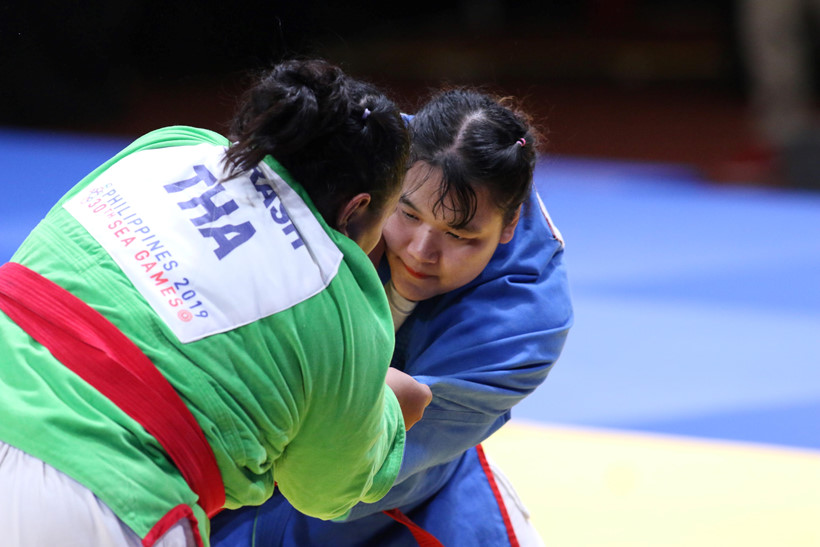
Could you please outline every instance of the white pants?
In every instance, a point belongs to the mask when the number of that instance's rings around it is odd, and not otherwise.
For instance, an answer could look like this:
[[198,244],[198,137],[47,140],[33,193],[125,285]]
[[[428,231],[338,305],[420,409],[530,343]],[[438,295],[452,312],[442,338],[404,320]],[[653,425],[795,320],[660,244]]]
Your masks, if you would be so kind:
[[[138,547],[142,545],[140,537],[119,519],[111,510],[88,489],[68,476],[38,459],[0,441],[0,544],[10,547],[55,546],[66,547]],[[154,545],[158,547],[192,547],[196,545],[189,521],[183,519],[170,528]]]
[[544,547],[544,544],[540,536],[530,520],[530,514],[520,499],[508,478],[501,472],[500,468],[488,458],[486,459],[495,480],[511,521],[512,526],[520,546],[523,547]]

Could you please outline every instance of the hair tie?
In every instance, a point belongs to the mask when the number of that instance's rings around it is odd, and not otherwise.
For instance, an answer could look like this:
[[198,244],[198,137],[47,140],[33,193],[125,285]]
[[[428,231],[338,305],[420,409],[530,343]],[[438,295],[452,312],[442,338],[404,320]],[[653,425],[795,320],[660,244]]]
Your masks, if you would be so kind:
[[366,120],[367,118],[371,113],[371,111],[367,108],[365,108],[362,116],[362,120]]
[[526,140],[522,137],[516,141],[522,148],[526,145]]

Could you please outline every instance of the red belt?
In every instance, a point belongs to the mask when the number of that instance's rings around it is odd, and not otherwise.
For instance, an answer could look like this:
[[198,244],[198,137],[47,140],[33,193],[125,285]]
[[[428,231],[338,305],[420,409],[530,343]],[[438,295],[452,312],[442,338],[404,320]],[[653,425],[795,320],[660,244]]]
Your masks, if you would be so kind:
[[225,490],[213,451],[199,425],[176,391],[142,351],[114,325],[85,303],[46,278],[17,263],[7,263],[0,267],[0,309],[32,337],[51,352],[54,357],[99,391],[140,424],[157,440],[193,491],[199,496],[199,503],[210,517],[217,513],[225,504]]

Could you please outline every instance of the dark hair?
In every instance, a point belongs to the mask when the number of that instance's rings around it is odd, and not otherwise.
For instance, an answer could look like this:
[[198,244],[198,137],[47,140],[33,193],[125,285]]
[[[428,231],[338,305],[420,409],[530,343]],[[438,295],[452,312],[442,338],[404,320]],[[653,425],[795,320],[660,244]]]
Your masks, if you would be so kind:
[[290,60],[277,65],[259,77],[256,83],[244,95],[231,126],[230,139],[235,142],[226,153],[226,160],[232,164],[234,171],[252,169],[268,155],[276,159],[304,188],[325,220],[334,228],[337,213],[342,205],[355,195],[365,192],[371,195],[370,205],[375,213],[379,211],[400,185],[404,174],[409,146],[409,134],[395,104],[372,85],[349,77],[340,68],[320,60]]
[[[537,149],[536,132],[530,125],[528,116],[519,110],[506,106],[508,99],[497,99],[485,93],[468,89],[454,89],[438,93],[419,110],[410,123],[412,138],[410,165],[420,162],[441,170],[443,180],[436,207],[451,209],[454,219],[450,224],[457,228],[464,227],[475,215],[477,204],[475,186],[487,187],[496,206],[503,212],[505,224],[512,221],[517,210],[530,193]],[[444,198],[449,195],[454,199],[449,207]]]

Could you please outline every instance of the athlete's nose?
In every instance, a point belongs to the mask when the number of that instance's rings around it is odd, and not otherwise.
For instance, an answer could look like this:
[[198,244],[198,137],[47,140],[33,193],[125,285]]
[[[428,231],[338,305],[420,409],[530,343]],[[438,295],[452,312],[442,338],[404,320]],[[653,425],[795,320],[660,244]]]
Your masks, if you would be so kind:
[[421,227],[415,231],[411,240],[408,246],[408,251],[411,256],[420,263],[432,263],[436,261],[438,256],[438,248],[433,230],[427,227]]

